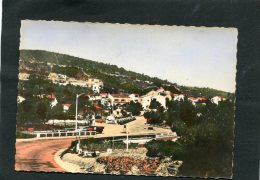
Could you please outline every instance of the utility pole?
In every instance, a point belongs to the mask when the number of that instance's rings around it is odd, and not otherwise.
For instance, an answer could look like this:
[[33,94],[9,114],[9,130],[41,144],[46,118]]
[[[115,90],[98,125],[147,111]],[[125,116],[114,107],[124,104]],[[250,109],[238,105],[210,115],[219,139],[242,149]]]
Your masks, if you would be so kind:
[[78,128],[77,125],[78,121],[77,123],[78,119],[78,98],[82,95],[86,93],[82,93],[80,94],[76,94],[76,106],[75,119],[75,132]]
[[127,138],[126,143],[126,150],[128,153],[129,145],[129,140],[127,128],[126,129],[126,134]]

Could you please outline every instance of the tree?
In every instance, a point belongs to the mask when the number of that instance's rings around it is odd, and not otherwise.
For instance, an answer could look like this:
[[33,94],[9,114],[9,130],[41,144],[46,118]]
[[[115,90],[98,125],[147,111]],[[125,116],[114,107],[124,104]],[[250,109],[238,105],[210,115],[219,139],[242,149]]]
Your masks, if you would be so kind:
[[48,116],[49,119],[64,119],[63,110],[63,105],[59,103],[57,105],[50,109]]
[[[180,169],[179,175],[188,176],[210,177],[210,176],[230,178],[232,170],[232,155],[234,134],[234,102],[229,100],[220,102],[219,105],[211,104],[204,105],[196,108],[184,100],[183,102],[176,102],[170,101],[167,106],[168,108],[166,112],[159,117],[163,117],[168,118],[168,122],[171,122],[171,128],[180,138],[176,143],[164,142],[149,142],[146,146],[148,149],[147,155],[160,157],[165,156],[171,156],[175,160],[182,160],[183,164]],[[155,122],[155,114],[158,112],[146,112],[145,117],[150,119],[151,122]],[[195,113],[201,113],[201,116],[197,117]]]
[[162,106],[161,103],[156,100],[157,99],[152,99],[152,100],[149,107],[151,109],[158,109]]
[[139,102],[135,102],[131,101],[126,107],[125,110],[132,113],[132,115],[137,116],[139,116],[142,110],[143,110],[142,106]]
[[48,105],[46,101],[44,102],[45,101],[41,101],[37,104],[36,109],[36,113],[41,121],[44,123],[45,123],[47,117],[47,113],[49,110]]

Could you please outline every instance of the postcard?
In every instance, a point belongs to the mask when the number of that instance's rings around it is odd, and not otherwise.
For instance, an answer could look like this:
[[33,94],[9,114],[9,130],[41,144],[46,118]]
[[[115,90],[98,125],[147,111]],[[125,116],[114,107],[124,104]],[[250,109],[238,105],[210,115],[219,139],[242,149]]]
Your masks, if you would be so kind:
[[235,106],[237,36],[238,32],[236,28],[155,25],[139,24],[117,24],[107,23],[22,20],[20,32],[19,80],[18,84],[15,171],[86,173],[122,175],[206,177],[215,178],[231,178],[232,174],[235,118],[234,114]]

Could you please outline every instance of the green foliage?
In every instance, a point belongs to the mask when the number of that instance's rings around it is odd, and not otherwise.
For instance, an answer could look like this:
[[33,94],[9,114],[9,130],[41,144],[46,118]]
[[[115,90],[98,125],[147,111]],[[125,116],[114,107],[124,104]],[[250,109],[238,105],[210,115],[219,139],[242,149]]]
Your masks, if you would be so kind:
[[147,123],[152,124],[159,124],[163,123],[163,122],[165,119],[165,113],[160,111],[149,111],[151,112],[146,112],[145,111],[144,116],[147,120]]
[[45,119],[46,121],[48,111],[50,110],[49,103],[48,101],[39,101],[37,104],[36,109],[36,113],[40,120],[45,123]]
[[152,100],[149,107],[151,109],[159,109],[162,105],[161,106],[160,101],[159,103],[156,99],[152,99]]
[[233,93],[228,93],[223,91],[210,88],[191,87],[184,86],[180,86],[180,89],[187,94],[187,96],[201,97],[202,96],[208,98],[209,98],[219,95],[217,96],[222,96],[226,98],[227,98]]
[[180,175],[187,176],[214,177],[224,177],[228,178],[231,176],[232,168],[232,156],[234,133],[233,135],[234,125],[234,101],[226,100],[227,101],[220,102],[219,105],[211,104],[204,106],[198,107],[198,110],[202,115],[193,119],[194,123],[187,123],[187,117],[182,115],[182,112],[187,112],[182,110],[182,108],[191,109],[193,108],[184,102],[169,102],[168,110],[174,117],[172,125],[172,130],[182,137],[176,143],[172,142],[161,142],[151,141],[146,146],[148,150],[147,155],[160,157],[165,156],[171,156],[176,160],[182,160],[184,163],[180,170]]
[[69,77],[78,78],[86,80],[87,78],[81,70],[77,67],[61,67],[57,65],[54,65],[52,69],[52,72],[59,74],[61,74],[65,75]]
[[132,101],[127,105],[125,110],[132,113],[133,116],[139,116],[142,110],[143,110],[142,105],[138,102],[134,102]]
[[[85,148],[90,151],[95,151],[97,150],[101,151],[105,151],[109,148],[116,149],[124,149],[126,148],[126,144],[121,141],[113,141],[109,139],[99,138],[100,139],[94,138],[90,138],[86,139],[82,139],[80,142],[80,144],[81,148]],[[135,148],[139,145],[135,143],[130,143],[129,146],[130,150],[131,148]]]
[[37,124],[38,123],[40,123],[42,119],[38,116],[40,115],[36,113],[37,105],[39,103],[40,103],[39,99],[33,98],[32,99],[24,100],[22,103],[18,104],[17,113],[17,122],[18,126],[20,124],[33,123],[33,122]]
[[16,132],[16,139],[22,139],[35,138],[36,136],[37,135],[29,134],[25,134],[20,132]]
[[174,156],[174,158],[178,158],[176,156],[177,153],[175,152],[181,152],[182,148],[181,144],[179,142],[167,141],[159,141],[153,140],[145,144],[145,146],[147,149],[148,150],[146,155],[150,157],[158,157],[162,158],[166,156],[171,157],[169,156]]

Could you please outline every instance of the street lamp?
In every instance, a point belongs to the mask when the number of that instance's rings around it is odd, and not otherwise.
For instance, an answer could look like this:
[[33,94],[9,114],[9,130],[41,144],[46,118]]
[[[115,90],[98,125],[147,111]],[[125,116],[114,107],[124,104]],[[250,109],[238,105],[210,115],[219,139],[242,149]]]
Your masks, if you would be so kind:
[[78,98],[82,95],[86,93],[82,93],[80,94],[76,94],[76,107],[75,120],[76,120],[75,123],[75,132],[77,129],[77,123],[78,117],[77,119],[78,115]]

